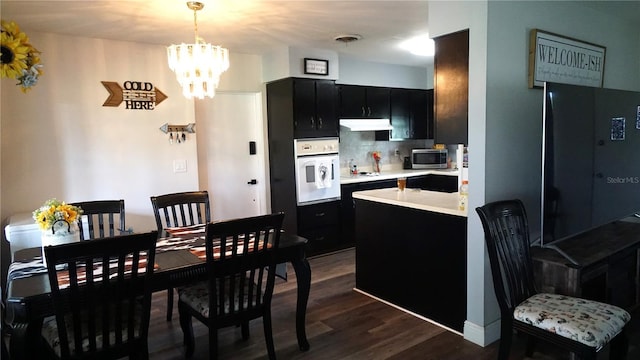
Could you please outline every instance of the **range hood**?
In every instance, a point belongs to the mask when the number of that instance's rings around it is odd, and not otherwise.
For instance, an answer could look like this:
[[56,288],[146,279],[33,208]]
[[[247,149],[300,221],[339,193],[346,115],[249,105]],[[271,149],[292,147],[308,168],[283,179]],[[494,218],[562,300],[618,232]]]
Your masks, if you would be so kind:
[[392,127],[390,123],[389,119],[382,119],[360,118],[356,118],[354,119],[340,119],[340,126],[346,127],[353,131],[369,131],[388,130],[392,130]]

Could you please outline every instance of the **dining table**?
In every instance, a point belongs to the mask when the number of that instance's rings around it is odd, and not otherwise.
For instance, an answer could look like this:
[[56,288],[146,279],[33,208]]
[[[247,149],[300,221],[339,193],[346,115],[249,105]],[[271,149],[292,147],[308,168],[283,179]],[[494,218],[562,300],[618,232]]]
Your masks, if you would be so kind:
[[[10,351],[12,359],[34,359],[37,355],[37,345],[40,340],[43,318],[54,315],[47,270],[42,261],[42,249],[38,247],[18,250],[8,270],[6,308],[6,323],[11,324]],[[155,265],[152,280],[152,290],[156,292],[186,285],[206,278],[206,260],[198,254],[204,245],[204,227],[196,228],[181,231],[161,232],[156,243]],[[311,269],[306,257],[307,238],[282,232],[277,252],[277,263],[291,263],[296,276],[297,293],[296,316],[296,332],[299,349],[306,352],[310,347],[305,331],[306,309],[309,296],[311,280]]]

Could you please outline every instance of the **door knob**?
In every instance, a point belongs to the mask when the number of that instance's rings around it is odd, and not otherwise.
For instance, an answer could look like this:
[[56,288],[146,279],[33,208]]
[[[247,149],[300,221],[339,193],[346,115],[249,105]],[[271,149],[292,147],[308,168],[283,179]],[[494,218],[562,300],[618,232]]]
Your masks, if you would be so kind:
[[257,180],[255,179],[253,179],[248,182],[246,183],[251,185],[255,185],[257,184]]

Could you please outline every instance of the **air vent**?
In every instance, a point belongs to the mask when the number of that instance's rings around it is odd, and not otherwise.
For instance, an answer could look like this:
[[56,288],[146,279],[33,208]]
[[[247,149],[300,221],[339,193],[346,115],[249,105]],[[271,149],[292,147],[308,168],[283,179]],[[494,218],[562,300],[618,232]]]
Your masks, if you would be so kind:
[[363,37],[362,36],[357,34],[341,34],[343,35],[339,35],[334,38],[335,41],[342,42],[346,44],[359,40]]

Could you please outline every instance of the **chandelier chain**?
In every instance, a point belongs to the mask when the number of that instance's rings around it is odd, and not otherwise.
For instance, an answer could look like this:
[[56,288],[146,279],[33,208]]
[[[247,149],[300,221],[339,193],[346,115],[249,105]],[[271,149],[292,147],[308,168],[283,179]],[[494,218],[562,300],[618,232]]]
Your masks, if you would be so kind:
[[198,9],[196,8],[194,8],[194,24],[195,42],[196,44],[199,43],[198,31],[197,18],[197,13]]

